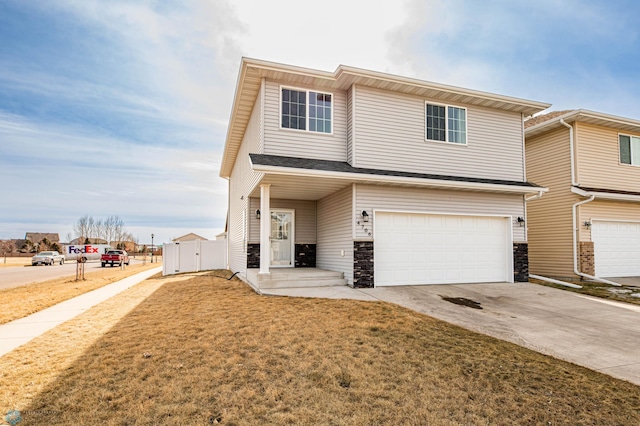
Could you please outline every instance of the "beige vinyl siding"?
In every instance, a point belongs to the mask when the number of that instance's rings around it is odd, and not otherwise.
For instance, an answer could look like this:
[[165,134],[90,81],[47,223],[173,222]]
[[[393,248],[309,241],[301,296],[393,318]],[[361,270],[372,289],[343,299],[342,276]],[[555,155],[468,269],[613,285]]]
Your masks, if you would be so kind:
[[595,188],[602,188],[629,191],[640,191],[640,167],[631,165],[619,164],[619,153],[618,130],[577,122],[575,127],[577,158],[577,180],[581,186]]
[[[352,217],[352,187],[350,186],[318,201],[317,208],[318,216],[317,259],[316,264],[318,268],[335,271],[343,272],[349,284],[353,284],[353,258]],[[344,256],[341,255],[344,250]]]
[[358,86],[354,108],[357,112],[357,118],[354,122],[354,149],[357,154],[355,160],[358,167],[426,173],[519,181],[524,179],[522,135],[522,119],[521,114],[463,105],[451,105],[467,108],[467,145],[430,141],[425,140],[425,100],[441,105],[441,102],[408,95]]
[[[271,209],[295,210],[295,244],[316,244],[316,201],[294,200],[270,199]],[[255,213],[260,207],[260,198],[250,198],[250,204],[249,227],[248,243],[260,243],[260,225]]]
[[[346,161],[346,93],[339,91],[331,91],[333,103],[333,134],[326,134],[314,132],[280,128],[280,83],[273,81],[267,81],[266,86],[265,117],[265,137],[264,154],[339,161]],[[292,87],[300,89],[313,89],[313,87]],[[327,93],[325,89],[318,89],[319,92]]]
[[246,241],[242,238],[247,226],[243,221],[243,211],[247,208],[247,218],[251,216],[248,210],[248,195],[263,177],[263,173],[256,173],[251,170],[249,153],[261,153],[261,147],[263,136],[261,114],[262,90],[261,90],[254,106],[247,129],[229,180],[229,213],[228,246],[229,267],[235,272],[246,273]]
[[580,241],[592,241],[591,236],[591,230],[583,225],[585,221],[600,220],[617,221],[640,222],[640,203],[628,202],[622,202],[594,199],[596,200],[578,207],[578,221],[580,232]]
[[572,205],[581,199],[570,192],[571,187],[569,131],[566,127],[526,140],[527,177],[530,182],[549,188],[549,192],[539,199],[527,202],[527,217],[529,260],[529,271],[533,274],[556,277],[573,277],[573,264]]
[[514,219],[524,216],[523,195],[489,193],[485,192],[457,191],[365,185],[356,185],[356,206],[354,214],[357,220],[361,219],[360,213],[365,209],[370,216],[370,221],[356,226],[356,239],[363,239],[372,238],[367,234],[372,231],[374,225],[372,211],[377,210],[385,210],[401,212],[432,213],[478,215],[513,216],[513,242],[525,242],[525,236],[524,227],[520,227]]

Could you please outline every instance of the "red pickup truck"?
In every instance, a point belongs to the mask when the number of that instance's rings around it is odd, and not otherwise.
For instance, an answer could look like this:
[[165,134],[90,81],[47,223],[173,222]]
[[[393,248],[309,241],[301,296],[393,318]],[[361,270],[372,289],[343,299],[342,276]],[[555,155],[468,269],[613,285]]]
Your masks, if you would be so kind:
[[120,266],[125,265],[129,265],[130,260],[128,255],[125,250],[110,250],[101,255],[101,266],[104,267],[108,264],[111,266],[117,265]]

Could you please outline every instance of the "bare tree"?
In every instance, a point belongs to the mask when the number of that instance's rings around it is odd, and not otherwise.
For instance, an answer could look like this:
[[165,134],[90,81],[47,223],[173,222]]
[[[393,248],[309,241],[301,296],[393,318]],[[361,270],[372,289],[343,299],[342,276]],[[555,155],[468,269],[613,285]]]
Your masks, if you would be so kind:
[[6,261],[7,255],[12,253],[15,249],[15,245],[13,241],[9,240],[0,240],[0,254],[2,254],[4,258],[4,262],[6,265]]
[[113,240],[119,242],[122,240],[124,233],[124,222],[116,215],[112,215],[108,217],[104,220],[105,227],[105,231],[108,237],[107,240],[110,244]]
[[97,234],[96,223],[93,217],[89,215],[87,224],[88,228],[88,233],[87,237],[88,237],[91,243],[91,241],[95,242],[96,234]]
[[105,239],[105,225],[103,220],[101,219],[97,219],[94,224],[95,232],[95,236],[96,238]]
[[92,216],[86,215],[79,219],[73,228],[75,234],[82,240],[91,242],[98,238],[106,240],[108,244],[115,242],[119,243],[126,240],[133,241],[134,237],[126,231],[123,221],[116,215],[111,215],[104,219],[95,220]]
[[77,223],[73,227],[73,231],[82,242],[88,238],[90,233],[89,216],[85,215],[78,219]]

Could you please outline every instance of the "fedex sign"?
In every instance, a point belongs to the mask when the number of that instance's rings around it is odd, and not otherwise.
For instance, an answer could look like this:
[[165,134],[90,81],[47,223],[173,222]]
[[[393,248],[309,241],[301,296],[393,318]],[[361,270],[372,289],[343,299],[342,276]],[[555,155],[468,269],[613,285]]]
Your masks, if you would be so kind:
[[100,259],[101,254],[106,252],[111,249],[110,245],[106,244],[88,244],[84,245],[69,245],[65,246],[65,254],[67,260],[71,260],[76,259],[81,256],[89,260],[96,260]]
[[93,247],[90,245],[80,246],[76,246],[70,245],[68,249],[69,254],[77,254],[81,253],[85,254],[98,253],[98,247]]

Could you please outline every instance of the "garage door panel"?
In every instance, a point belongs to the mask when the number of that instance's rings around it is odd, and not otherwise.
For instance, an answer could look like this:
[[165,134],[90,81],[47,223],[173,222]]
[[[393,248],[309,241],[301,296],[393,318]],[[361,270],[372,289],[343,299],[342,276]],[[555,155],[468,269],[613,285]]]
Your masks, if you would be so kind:
[[375,281],[377,286],[394,285],[507,281],[507,250],[511,250],[508,232],[508,221],[504,218],[445,215],[377,212],[375,220],[375,244],[374,255]]
[[622,222],[593,220],[592,223],[592,240],[594,244],[595,272],[597,276],[608,277],[640,276],[640,223],[634,222]]

